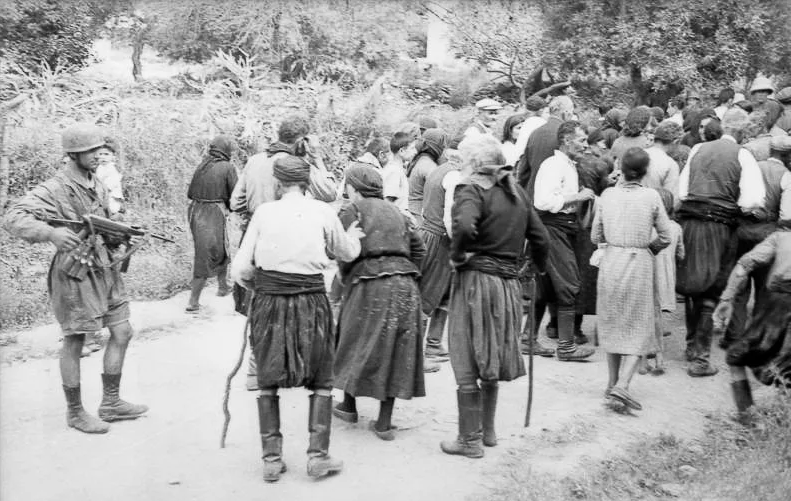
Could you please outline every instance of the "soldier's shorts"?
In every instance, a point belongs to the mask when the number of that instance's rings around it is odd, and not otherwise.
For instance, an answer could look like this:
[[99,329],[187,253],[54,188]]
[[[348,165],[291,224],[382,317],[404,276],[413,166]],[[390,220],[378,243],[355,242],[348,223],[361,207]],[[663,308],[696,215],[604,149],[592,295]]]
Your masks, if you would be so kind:
[[104,327],[112,327],[128,321],[130,314],[128,298],[122,278],[117,270],[97,270],[94,274],[90,274],[83,280],[75,280],[53,264],[49,273],[48,287],[53,311],[64,335],[78,335],[97,332]]

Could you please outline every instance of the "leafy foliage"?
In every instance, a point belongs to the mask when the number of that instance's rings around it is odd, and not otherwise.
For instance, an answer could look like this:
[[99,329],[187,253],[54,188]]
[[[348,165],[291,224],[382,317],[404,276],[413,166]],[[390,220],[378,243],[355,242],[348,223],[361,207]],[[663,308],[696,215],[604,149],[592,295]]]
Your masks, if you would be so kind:
[[60,66],[78,68],[86,65],[90,60],[92,43],[99,28],[115,11],[125,4],[125,0],[72,0],[68,1],[48,0],[8,0],[0,3],[0,56],[29,69],[37,70],[43,62],[52,68]]
[[410,13],[410,1],[377,3],[372,0],[310,0],[297,3],[283,0],[252,1],[206,0],[171,2],[149,0],[140,2],[140,9],[155,14],[157,25],[149,36],[149,43],[163,55],[171,58],[194,62],[207,62],[220,50],[234,58],[252,58],[280,72],[283,81],[294,81],[310,77],[339,82],[349,87],[361,81],[371,81],[405,54],[415,51],[421,42],[422,22],[417,15]]
[[454,27],[453,46],[461,53],[486,65],[491,72],[510,77],[517,85],[523,85],[535,69],[545,65],[571,78],[588,79],[593,76],[599,79],[628,78],[638,94],[645,93],[653,86],[675,82],[700,87],[728,83],[738,79],[753,79],[759,71],[770,74],[788,71],[791,61],[791,13],[787,0],[759,0],[752,2],[736,2],[720,0],[536,0],[529,2],[498,0],[476,3],[459,1],[444,12],[435,1],[426,0],[426,7]]

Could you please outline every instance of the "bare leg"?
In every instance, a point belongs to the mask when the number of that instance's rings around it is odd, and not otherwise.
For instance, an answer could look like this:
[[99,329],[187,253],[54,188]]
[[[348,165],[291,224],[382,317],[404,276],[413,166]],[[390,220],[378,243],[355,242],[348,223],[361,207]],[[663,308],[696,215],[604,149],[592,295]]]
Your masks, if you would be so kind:
[[621,361],[621,355],[614,353],[607,353],[607,359],[609,375],[608,384],[608,389],[613,387],[618,384]]
[[110,334],[104,356],[104,370],[105,374],[120,374],[122,371],[126,350],[131,339],[132,335],[132,328],[128,321],[109,328]]
[[199,301],[202,291],[205,286],[207,279],[205,278],[194,278],[191,283],[191,294],[187,308],[190,309],[190,308],[197,309],[199,305]]
[[624,376],[621,380],[621,384],[616,383],[616,386],[619,386],[626,390],[628,390],[630,384],[635,372],[637,368],[638,363],[641,357],[634,355],[625,355],[623,361],[623,367],[624,369],[623,374]]
[[60,368],[63,385],[67,387],[74,388],[80,386],[80,357],[85,338],[85,335],[70,335],[63,338],[60,360]]

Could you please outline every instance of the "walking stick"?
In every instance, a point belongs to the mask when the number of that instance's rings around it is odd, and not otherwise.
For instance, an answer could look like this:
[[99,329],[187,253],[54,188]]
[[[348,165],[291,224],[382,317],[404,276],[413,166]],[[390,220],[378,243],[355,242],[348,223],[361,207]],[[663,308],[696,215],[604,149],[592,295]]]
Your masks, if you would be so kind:
[[249,290],[249,296],[247,304],[247,317],[243,333],[243,344],[237,361],[231,372],[227,375],[224,394],[223,403],[224,422],[221,435],[220,444],[220,448],[225,448],[226,437],[230,422],[231,416],[228,405],[229,401],[231,382],[239,370],[243,362],[246,349],[249,329],[250,327],[251,309],[254,292]]
[[529,326],[530,328],[528,344],[529,349],[528,360],[529,364],[528,371],[528,397],[524,427],[529,427],[531,414],[533,395],[533,362],[534,334],[536,326],[535,311],[536,313],[535,303],[537,290],[535,273],[533,274],[530,285],[531,289],[531,296],[529,313],[530,315]]

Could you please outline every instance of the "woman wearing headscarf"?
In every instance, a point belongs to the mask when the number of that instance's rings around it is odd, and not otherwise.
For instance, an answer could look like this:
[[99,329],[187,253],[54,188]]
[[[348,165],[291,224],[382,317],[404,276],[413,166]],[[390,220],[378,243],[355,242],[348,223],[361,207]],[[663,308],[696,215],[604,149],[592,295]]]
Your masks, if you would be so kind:
[[518,151],[516,143],[522,124],[525,120],[525,116],[521,114],[513,115],[506,119],[503,130],[502,143],[502,147],[506,162],[509,165],[515,166],[523,151]]
[[191,201],[188,210],[188,218],[194,242],[194,260],[190,299],[186,310],[190,312],[198,310],[200,296],[207,279],[214,276],[218,277],[218,296],[224,296],[230,293],[231,288],[227,281],[227,267],[229,262],[228,243],[226,224],[231,196],[237,181],[237,171],[229,161],[236,146],[234,139],[220,134],[210,142],[208,153],[195,171],[188,190],[188,197]]
[[628,113],[626,109],[614,108],[608,111],[604,116],[604,124],[600,130],[607,149],[611,149],[615,141],[620,135],[622,129],[622,125]]
[[[624,183],[606,190],[599,199],[590,239],[596,245],[606,243],[600,265],[597,302],[597,328],[601,346],[607,354],[609,377],[605,397],[619,401],[627,407],[639,410],[643,407],[628,392],[630,382],[637,367],[640,356],[645,355],[654,347],[656,320],[659,313],[659,305],[654,286],[654,256],[670,243],[670,222],[658,191],[640,186],[640,181],[646,173],[649,162],[648,154],[642,148],[631,148],[624,154],[622,169]],[[651,236],[655,228],[657,237]],[[619,371],[623,362],[623,372]]]
[[647,135],[649,126],[653,121],[653,117],[651,113],[651,109],[646,106],[639,106],[629,111],[626,117],[625,124],[622,131],[622,135],[615,140],[611,149],[611,153],[617,164],[619,164],[623,156],[628,149],[635,147],[642,148],[651,147],[652,141]]
[[548,233],[538,217],[523,189],[519,187],[513,175],[513,168],[505,165],[499,142],[494,138],[482,136],[469,138],[471,154],[464,159],[472,168],[473,174],[461,181],[456,190],[455,202],[452,209],[451,259],[455,269],[449,307],[449,343],[451,362],[457,386],[458,419],[458,435],[455,440],[443,441],[440,446],[444,453],[475,458],[484,457],[483,446],[495,446],[497,442],[494,426],[499,381],[510,381],[524,375],[526,370],[519,350],[519,339],[522,309],[519,276],[519,263],[526,241],[529,243],[534,263],[540,272],[545,272],[548,248]]
[[417,154],[409,164],[406,171],[409,183],[408,207],[419,226],[422,221],[423,192],[425,181],[428,175],[438,164],[441,156],[448,144],[448,137],[444,130],[435,128],[426,130],[423,135],[416,143]]
[[346,170],[346,192],[351,202],[340,209],[339,218],[346,228],[357,220],[366,236],[361,240],[360,256],[351,262],[339,262],[345,289],[338,324],[338,340],[334,369],[335,387],[344,391],[344,401],[335,407],[334,414],[345,421],[357,423],[356,397],[371,397],[381,401],[378,420],[371,423],[370,428],[381,440],[395,439],[391,421],[395,398],[406,399],[425,396],[422,349],[421,298],[417,282],[421,260],[425,253],[425,246],[413,223],[391,203],[384,200],[382,178],[378,171],[368,165],[355,163]]

